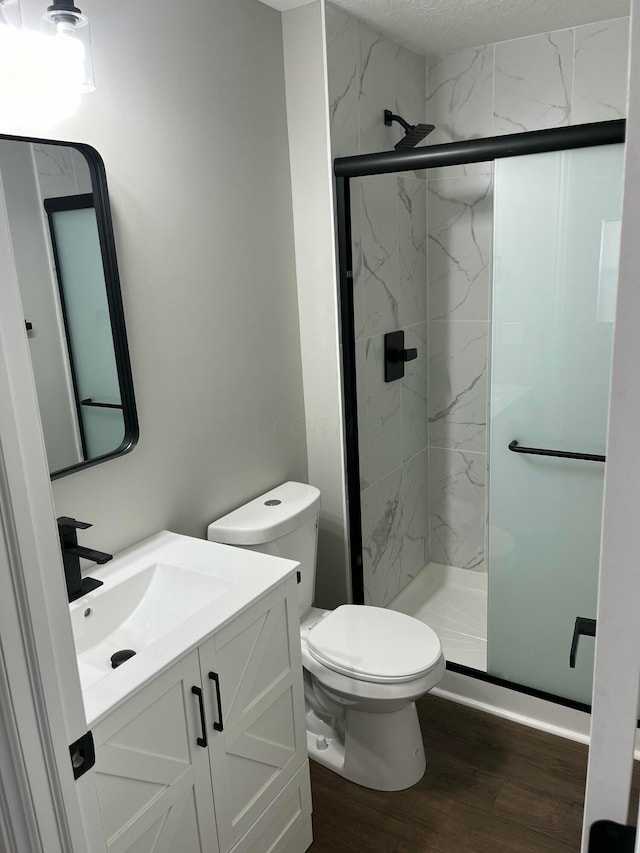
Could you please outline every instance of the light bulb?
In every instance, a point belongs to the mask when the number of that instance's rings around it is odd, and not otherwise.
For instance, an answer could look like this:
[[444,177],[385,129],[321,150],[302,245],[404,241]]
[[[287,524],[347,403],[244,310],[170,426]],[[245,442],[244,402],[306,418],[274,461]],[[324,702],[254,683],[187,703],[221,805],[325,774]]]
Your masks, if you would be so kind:
[[56,24],[56,37],[47,40],[50,51],[49,70],[57,79],[57,85],[65,87],[70,91],[82,91],[84,76],[84,66],[85,52],[84,45],[75,37],[73,25],[63,22]]
[[42,19],[42,30],[45,35],[58,45],[54,50],[53,59],[59,69],[73,78],[78,76],[82,93],[86,93],[94,90],[90,29],[87,17],[76,7],[67,0],[59,0],[48,8]]
[[[87,18],[68,0],[59,0],[45,12],[42,33],[21,29],[19,16],[5,14],[0,19],[0,113],[5,131],[44,130],[69,117],[78,109],[81,94],[94,90],[90,34]],[[19,9],[19,3],[11,4],[11,10]],[[2,10],[6,13],[10,7],[3,5]]]
[[36,33],[0,24],[0,115],[2,115],[4,127],[17,131],[38,128],[45,129],[71,116],[76,110],[80,100],[82,72],[78,70],[77,48],[68,49],[68,45],[51,45],[52,40]]

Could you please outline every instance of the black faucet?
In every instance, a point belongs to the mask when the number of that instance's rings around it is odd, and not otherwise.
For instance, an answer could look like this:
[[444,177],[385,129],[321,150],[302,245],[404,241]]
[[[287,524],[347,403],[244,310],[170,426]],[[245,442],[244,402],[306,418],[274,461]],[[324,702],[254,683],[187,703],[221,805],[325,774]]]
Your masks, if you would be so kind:
[[77,541],[77,530],[87,529],[93,525],[64,516],[57,519],[62,556],[69,602],[73,601],[102,585],[102,581],[87,577],[82,578],[80,567],[80,558],[87,559],[102,565],[112,559],[112,555],[79,545]]

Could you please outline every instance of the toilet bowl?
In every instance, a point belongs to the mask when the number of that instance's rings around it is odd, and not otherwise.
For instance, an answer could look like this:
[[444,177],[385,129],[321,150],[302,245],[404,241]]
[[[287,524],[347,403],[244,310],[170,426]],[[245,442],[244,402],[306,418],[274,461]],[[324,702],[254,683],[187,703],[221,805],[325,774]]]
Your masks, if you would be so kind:
[[299,605],[301,649],[304,677],[308,753],[313,759],[353,782],[377,790],[391,791],[405,789],[417,783],[425,772],[426,761],[415,701],[438,683],[444,673],[445,663],[439,639],[432,629],[410,616],[381,608],[362,605],[342,605],[331,612],[311,607],[315,577],[319,491],[310,485],[288,482],[208,525],[208,539],[300,561]]
[[[420,780],[426,769],[426,761],[415,701],[438,683],[444,673],[445,665],[438,637],[431,629],[410,617],[380,608],[357,606],[342,606],[333,611],[309,611],[301,624],[301,647],[304,670],[308,752],[315,760],[354,782],[378,790],[394,791],[410,787]],[[380,645],[385,647],[387,665],[380,665]]]

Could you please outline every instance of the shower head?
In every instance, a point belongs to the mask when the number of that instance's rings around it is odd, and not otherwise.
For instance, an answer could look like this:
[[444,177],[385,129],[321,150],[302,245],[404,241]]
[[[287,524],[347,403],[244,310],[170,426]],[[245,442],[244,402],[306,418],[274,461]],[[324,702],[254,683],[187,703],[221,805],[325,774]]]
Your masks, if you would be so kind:
[[434,125],[426,124],[418,124],[407,131],[405,137],[398,142],[395,146],[395,150],[400,150],[414,148],[428,135],[434,130]]
[[400,116],[394,114],[389,110],[384,110],[384,124],[390,127],[394,121],[400,124],[405,131],[405,135],[395,146],[395,150],[402,150],[416,147],[426,136],[434,130],[435,126],[430,124],[425,124],[411,125]]

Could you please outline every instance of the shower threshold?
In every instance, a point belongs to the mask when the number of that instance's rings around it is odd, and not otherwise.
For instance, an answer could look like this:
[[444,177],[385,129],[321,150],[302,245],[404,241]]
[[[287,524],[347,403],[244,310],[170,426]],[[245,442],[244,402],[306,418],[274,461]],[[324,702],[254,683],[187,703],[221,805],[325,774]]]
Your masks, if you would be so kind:
[[388,605],[389,609],[408,614],[418,619],[433,629],[440,638],[446,660],[482,671],[487,672],[487,574],[429,562],[400,594]]

